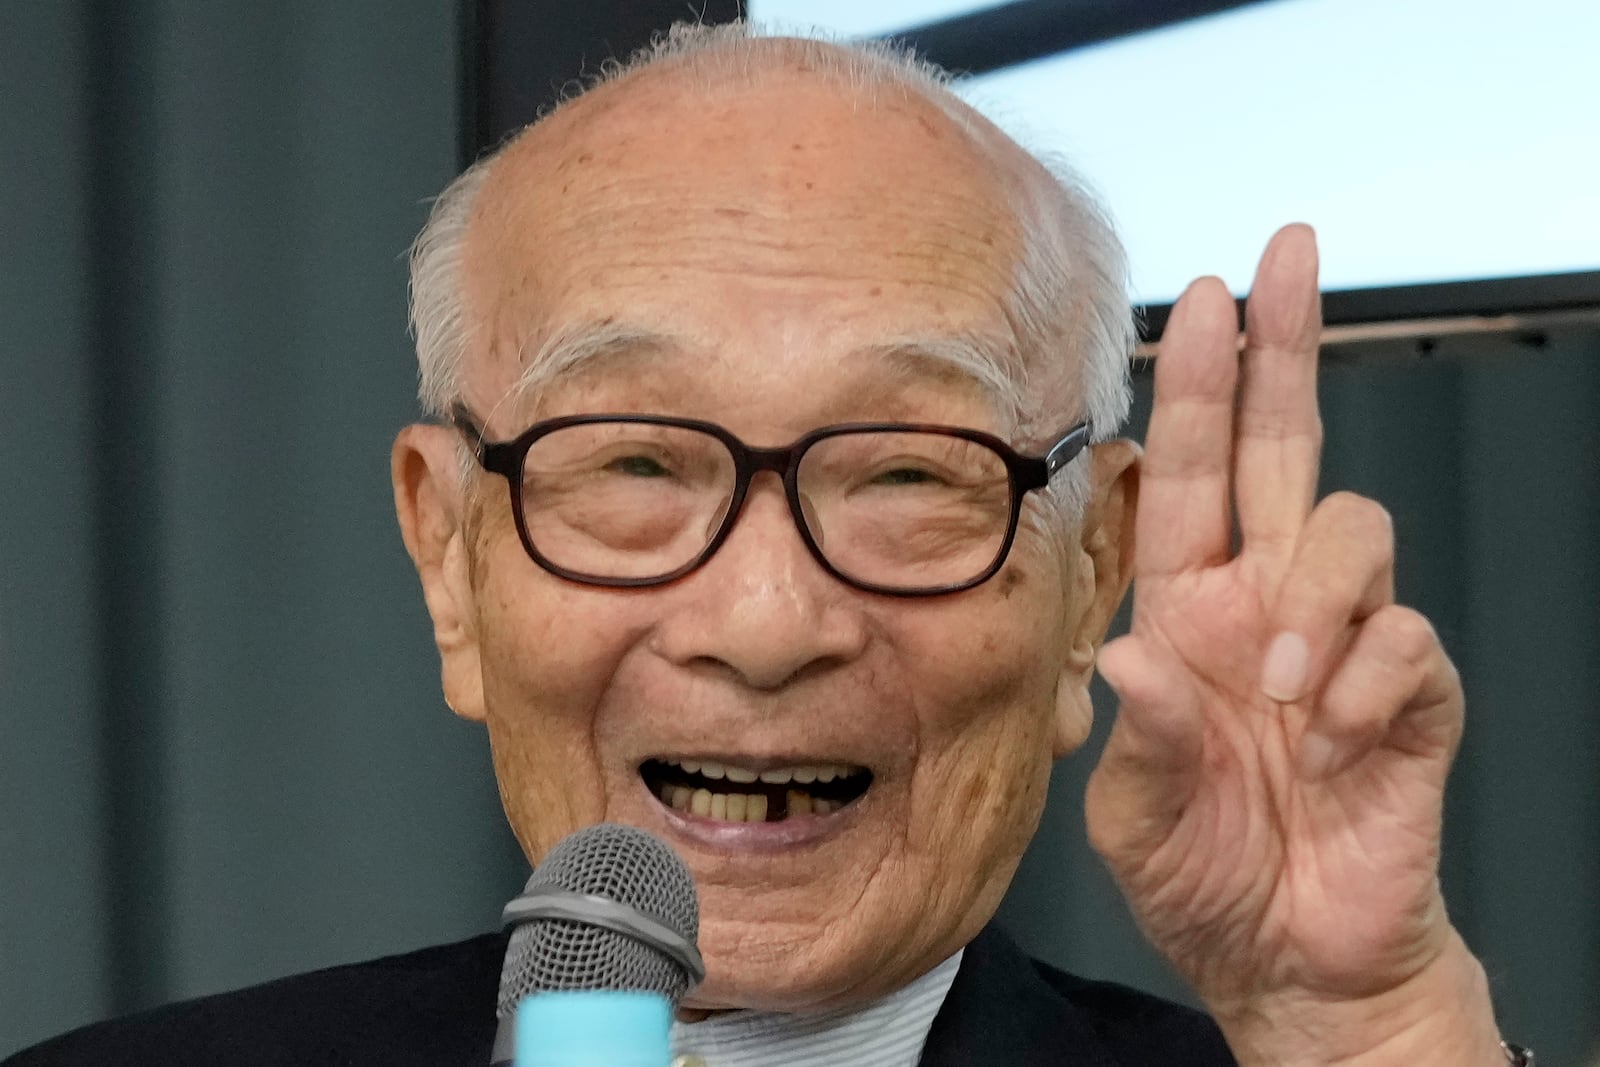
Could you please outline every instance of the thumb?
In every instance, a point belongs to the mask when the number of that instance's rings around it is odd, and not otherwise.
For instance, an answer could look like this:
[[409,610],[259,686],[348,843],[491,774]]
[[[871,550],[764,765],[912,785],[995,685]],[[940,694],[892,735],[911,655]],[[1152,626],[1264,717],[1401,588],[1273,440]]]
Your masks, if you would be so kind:
[[1199,698],[1191,675],[1161,645],[1130,634],[1105,645],[1096,661],[1100,673],[1119,697],[1118,712],[1101,759],[1090,778],[1086,800],[1086,816],[1091,844],[1115,872],[1137,866],[1168,838],[1196,789],[1202,769],[1203,727]]

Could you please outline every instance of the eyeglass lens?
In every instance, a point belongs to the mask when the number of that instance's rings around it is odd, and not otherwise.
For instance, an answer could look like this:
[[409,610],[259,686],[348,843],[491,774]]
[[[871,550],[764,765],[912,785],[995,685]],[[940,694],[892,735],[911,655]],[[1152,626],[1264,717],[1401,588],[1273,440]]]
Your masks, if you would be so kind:
[[[806,528],[831,567],[857,581],[890,588],[927,589],[968,581],[988,569],[1001,549],[1010,522],[1011,492],[1006,463],[983,444],[933,432],[873,431],[844,433],[816,440],[803,456],[796,478]],[[734,455],[719,438],[695,429],[646,423],[600,422],[565,427],[538,438],[529,448],[523,466],[523,513],[529,541],[549,562],[567,571],[602,579],[647,579],[672,573],[700,556],[720,528],[737,485]]]

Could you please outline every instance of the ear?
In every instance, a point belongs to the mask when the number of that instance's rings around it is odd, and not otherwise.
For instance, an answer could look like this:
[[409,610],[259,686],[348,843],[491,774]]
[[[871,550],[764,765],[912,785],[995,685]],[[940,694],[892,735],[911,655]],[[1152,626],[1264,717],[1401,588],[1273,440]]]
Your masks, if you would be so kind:
[[458,716],[477,722],[485,718],[475,599],[471,581],[465,528],[465,495],[460,484],[458,446],[451,430],[440,426],[412,425],[400,432],[391,453],[391,476],[397,514],[404,542],[419,575],[440,655],[444,700]]
[[1091,498],[1069,564],[1073,569],[1075,603],[1082,607],[1069,633],[1062,673],[1058,679],[1053,753],[1057,759],[1074,751],[1087,739],[1093,714],[1089,691],[1095,660],[1110,624],[1129,587],[1133,573],[1135,520],[1141,457],[1139,446],[1131,440],[1121,439],[1092,446],[1091,454]]

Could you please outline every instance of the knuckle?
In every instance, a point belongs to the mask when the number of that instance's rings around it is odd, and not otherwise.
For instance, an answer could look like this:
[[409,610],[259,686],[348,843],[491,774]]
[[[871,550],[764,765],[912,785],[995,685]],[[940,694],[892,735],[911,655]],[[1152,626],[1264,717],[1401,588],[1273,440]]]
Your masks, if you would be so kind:
[[1348,745],[1359,746],[1383,736],[1389,728],[1395,709],[1392,702],[1372,699],[1369,693],[1346,691],[1330,695],[1321,708],[1317,726],[1318,732],[1338,738]]
[[1375,500],[1346,490],[1342,490],[1329,495],[1324,504],[1338,515],[1339,524],[1352,534],[1367,542],[1379,541],[1392,546],[1394,530],[1393,518],[1388,509]]
[[1432,625],[1424,615],[1412,608],[1394,605],[1375,615],[1373,620],[1382,627],[1385,647],[1394,655],[1410,663],[1416,663],[1435,653],[1439,648],[1438,637]]

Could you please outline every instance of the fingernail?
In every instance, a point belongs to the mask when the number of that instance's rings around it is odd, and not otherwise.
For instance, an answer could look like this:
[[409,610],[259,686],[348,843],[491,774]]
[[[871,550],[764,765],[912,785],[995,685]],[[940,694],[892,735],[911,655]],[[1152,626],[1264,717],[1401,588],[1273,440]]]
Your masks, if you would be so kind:
[[1264,662],[1260,687],[1268,697],[1280,703],[1287,703],[1298,699],[1303,695],[1309,663],[1309,649],[1304,638],[1294,632],[1284,632],[1277,635],[1269,647]]
[[1317,781],[1326,777],[1332,768],[1336,754],[1335,744],[1326,737],[1315,733],[1308,733],[1301,737],[1298,760],[1301,777],[1307,780]]

